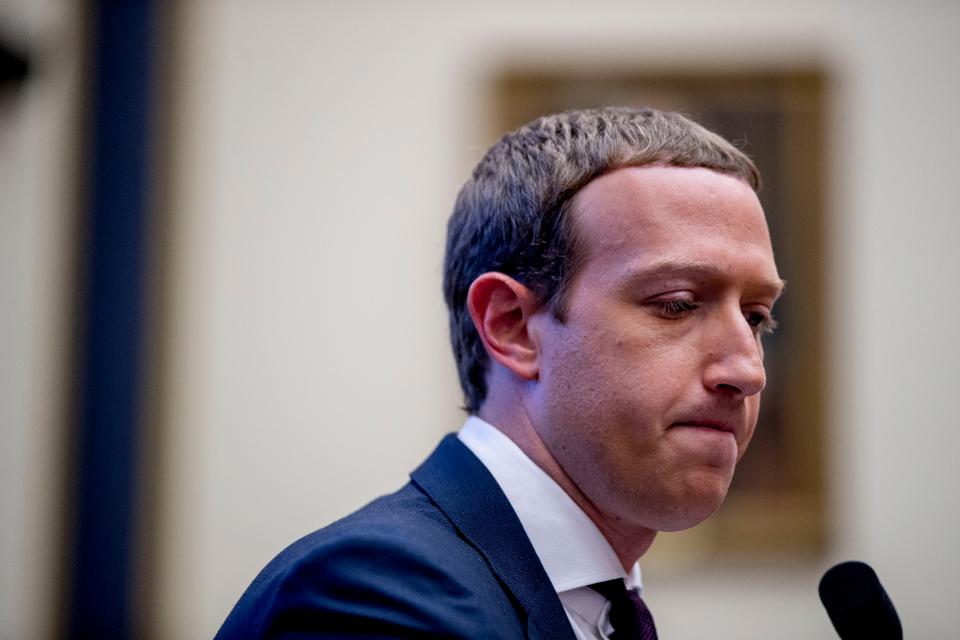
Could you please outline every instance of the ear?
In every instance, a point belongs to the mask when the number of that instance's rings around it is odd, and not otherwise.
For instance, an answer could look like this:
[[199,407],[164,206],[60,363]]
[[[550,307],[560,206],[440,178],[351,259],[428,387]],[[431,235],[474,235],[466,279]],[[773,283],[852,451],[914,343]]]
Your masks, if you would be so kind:
[[488,272],[480,276],[472,283],[467,295],[467,306],[473,322],[490,357],[522,379],[527,380],[536,379],[539,373],[538,350],[528,331],[528,321],[538,308],[536,297],[528,288],[507,275],[496,272]]

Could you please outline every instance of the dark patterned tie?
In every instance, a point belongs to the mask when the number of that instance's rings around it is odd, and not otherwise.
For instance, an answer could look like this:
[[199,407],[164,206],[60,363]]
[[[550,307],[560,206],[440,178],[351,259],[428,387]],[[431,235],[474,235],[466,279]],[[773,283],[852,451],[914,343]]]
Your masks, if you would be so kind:
[[657,640],[657,633],[652,616],[642,599],[636,591],[626,589],[623,579],[616,579],[590,586],[604,597],[611,603],[610,616],[610,622],[613,627],[613,632],[610,637],[611,640]]

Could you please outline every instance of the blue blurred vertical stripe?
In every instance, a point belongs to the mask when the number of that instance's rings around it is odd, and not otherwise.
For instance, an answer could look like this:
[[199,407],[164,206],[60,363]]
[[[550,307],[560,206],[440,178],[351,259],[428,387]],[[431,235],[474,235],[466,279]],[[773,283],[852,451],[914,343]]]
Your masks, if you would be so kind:
[[65,618],[67,638],[132,638],[137,505],[142,496],[138,488],[139,444],[143,437],[142,386],[145,349],[146,254],[151,187],[151,115],[153,103],[154,45],[157,35],[156,4],[151,0],[101,0],[88,3],[91,12],[89,98],[84,177],[87,186],[82,271],[77,280],[81,285],[77,404],[72,494],[74,498],[68,533],[70,566]]

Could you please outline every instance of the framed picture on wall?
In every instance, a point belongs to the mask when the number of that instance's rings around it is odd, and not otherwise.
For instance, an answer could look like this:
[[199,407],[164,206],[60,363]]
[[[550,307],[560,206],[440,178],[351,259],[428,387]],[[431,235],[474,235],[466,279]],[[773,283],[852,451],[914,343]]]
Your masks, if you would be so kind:
[[647,106],[684,113],[735,143],[754,159],[764,178],[759,196],[768,219],[778,266],[789,285],[775,312],[780,328],[764,339],[768,384],[764,392],[757,432],[739,467],[726,502],[716,515],[689,531],[659,537],[647,559],[653,564],[696,564],[737,557],[738,552],[748,552],[754,560],[759,552],[772,556],[818,554],[826,539],[824,467],[824,374],[823,287],[826,270],[823,259],[825,73],[818,70],[755,71],[732,69],[709,73],[650,69],[627,72],[540,70],[528,66],[505,70],[494,78],[489,133],[510,130],[538,116],[567,109],[612,105]]

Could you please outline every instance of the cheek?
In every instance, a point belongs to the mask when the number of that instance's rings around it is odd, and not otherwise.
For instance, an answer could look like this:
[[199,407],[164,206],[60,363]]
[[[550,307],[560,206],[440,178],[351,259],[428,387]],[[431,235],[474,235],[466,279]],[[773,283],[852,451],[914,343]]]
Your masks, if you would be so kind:
[[652,411],[665,411],[689,404],[698,396],[702,386],[702,351],[694,341],[659,339],[632,342],[624,345],[619,369],[615,377],[615,383],[620,387],[621,401],[628,404],[641,405]]
[[606,341],[595,335],[575,334],[571,332],[551,342],[549,351],[545,352],[540,373],[540,410],[544,415],[541,425],[552,432],[555,442],[562,440],[569,446],[571,437],[579,440],[581,448],[588,441],[601,441],[607,437],[612,423],[616,423],[627,398],[650,397],[631,390],[636,384],[632,374],[624,365],[625,359],[614,340]]
[[596,344],[589,341],[574,339],[569,339],[555,343],[545,359],[541,372],[541,379],[552,401],[558,407],[568,406],[568,410],[588,415],[593,414],[610,401],[610,397],[613,390],[609,380],[617,375],[614,372],[616,362]]
[[619,398],[619,402],[629,402],[631,398],[642,405],[657,398],[656,404],[672,402],[698,384],[703,350],[691,336],[680,337],[633,326],[622,327],[618,330],[600,326],[591,328],[592,333],[579,336],[558,346],[553,366],[559,366],[565,375],[575,377],[581,384],[596,387],[595,395],[608,396],[608,399]]
[[597,314],[586,319],[588,314],[581,313],[580,323],[554,326],[542,343],[543,347],[540,380],[549,389],[548,394],[554,404],[552,410],[578,414],[581,419],[594,420],[593,424],[610,426],[626,420],[632,423],[656,421],[668,410],[696,393],[701,383],[699,373],[703,352],[694,332],[679,332],[675,325],[650,325],[646,318],[633,312]]
[[746,398],[746,417],[747,427],[746,434],[742,441],[738,443],[738,461],[744,455],[755,432],[757,424],[757,420],[759,415],[760,399],[759,395]]

